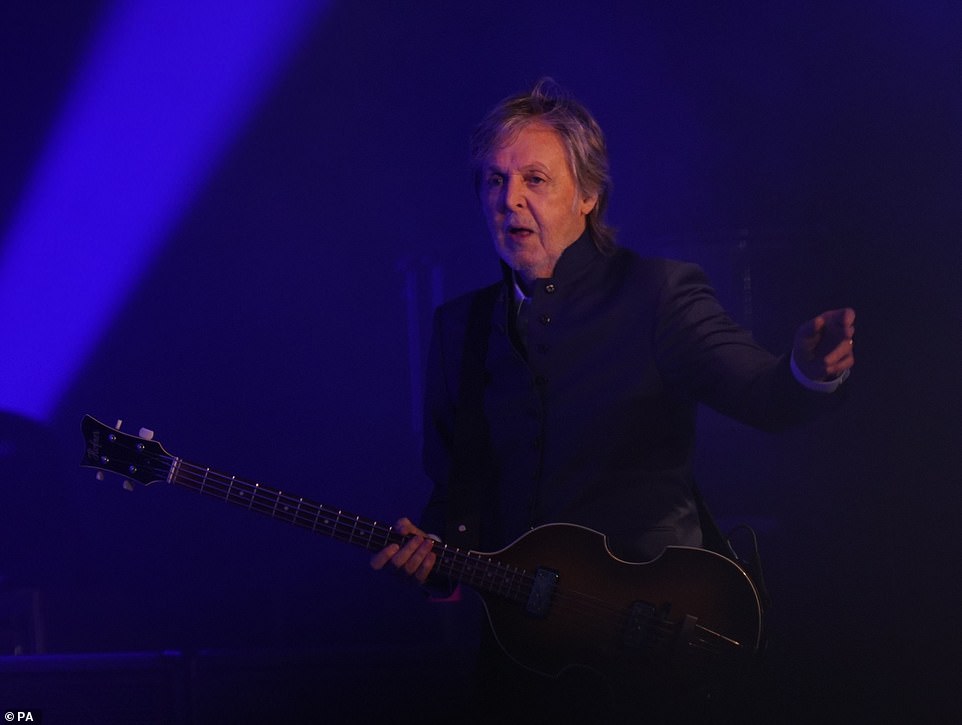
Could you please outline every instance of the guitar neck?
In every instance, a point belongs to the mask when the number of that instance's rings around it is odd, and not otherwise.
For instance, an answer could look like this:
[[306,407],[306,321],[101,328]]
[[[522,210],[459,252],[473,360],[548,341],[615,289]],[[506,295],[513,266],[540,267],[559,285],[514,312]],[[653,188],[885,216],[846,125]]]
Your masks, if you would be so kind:
[[[112,428],[87,415],[82,422],[86,450],[80,464],[97,470],[125,476],[130,487],[134,481],[147,485],[163,481],[224,501],[289,524],[372,551],[377,551],[391,544],[402,546],[408,539],[390,526],[255,482],[186,461],[167,452],[145,428],[138,437],[121,432],[119,426]],[[490,592],[505,598],[523,600],[525,590],[531,587],[531,578],[522,570],[498,561],[487,555],[437,544],[433,552],[437,558],[433,574],[468,585],[481,592]]]
[[341,510],[325,506],[305,498],[292,495],[264,485],[174,458],[167,479],[171,483],[298,527],[373,551],[379,550],[390,543],[403,544],[403,538],[390,526]]
[[[376,552],[390,544],[404,545],[406,539],[390,526],[338,509],[325,506],[305,498],[285,493],[277,489],[185,461],[179,458],[173,458],[167,477],[168,482],[304,529]],[[498,561],[486,555],[438,544],[434,551],[437,557],[435,572],[453,581],[461,582],[479,591],[493,593],[503,598],[525,601],[533,579],[525,571]]]
[[[760,640],[761,611],[755,587],[742,569],[722,556],[698,549],[669,547],[659,559],[639,565],[617,560],[607,551],[602,534],[569,523],[537,527],[497,553],[468,552],[439,543],[432,548],[436,559],[432,576],[469,586],[484,595],[488,616],[508,654],[531,669],[555,676],[571,665],[600,666],[602,672],[618,673],[627,667],[640,676],[651,674],[650,665],[670,664],[672,670],[683,660],[700,673],[710,659],[756,651]],[[370,551],[411,541],[391,526],[181,459],[168,453],[146,428],[135,437],[87,416],[81,421],[85,444],[81,466],[125,477],[124,488],[167,482]]]
[[[530,562],[554,557],[562,550],[566,563],[564,584],[556,585],[559,573],[532,562],[532,571],[501,560],[513,547],[493,555],[436,545],[434,576],[446,577],[450,583],[462,583],[487,596],[484,602],[495,631],[522,655],[517,660],[539,672],[555,676],[571,665],[608,667],[602,674],[616,673],[622,667],[643,667],[634,663],[664,662],[674,668],[685,657],[695,658],[693,667],[703,667],[719,658],[732,657],[758,646],[757,620],[748,606],[749,619],[720,620],[738,639],[716,631],[710,618],[706,624],[686,612],[703,606],[709,615],[717,605],[724,615],[733,606],[724,591],[716,591],[720,556],[693,549],[679,549],[657,574],[647,579],[631,565],[615,560],[603,549],[603,537],[593,531],[569,525],[536,529],[514,545],[514,556]],[[389,526],[257,483],[170,457],[166,481],[270,517],[372,551],[393,544],[403,545],[407,539]],[[671,602],[673,596],[684,597],[685,613],[669,620],[668,611],[648,602]],[[705,590],[721,604],[713,604],[691,586],[685,575],[716,583]],[[719,568],[728,580],[734,565],[729,562]],[[743,594],[747,580],[734,574]],[[757,604],[754,589],[748,584],[748,595]],[[590,558],[578,560],[578,551]],[[558,648],[572,642],[568,651]]]

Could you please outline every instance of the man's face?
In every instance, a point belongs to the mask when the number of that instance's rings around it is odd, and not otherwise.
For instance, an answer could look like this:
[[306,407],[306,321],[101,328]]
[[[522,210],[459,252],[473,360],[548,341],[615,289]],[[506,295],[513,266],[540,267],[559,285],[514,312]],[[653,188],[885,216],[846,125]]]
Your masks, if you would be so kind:
[[562,252],[582,234],[586,225],[586,217],[597,201],[597,196],[584,197],[578,190],[562,140],[556,131],[542,124],[534,123],[523,128],[514,139],[493,151],[482,168],[480,192],[483,212],[498,253],[505,263],[520,274],[525,281],[552,276],[555,265]]

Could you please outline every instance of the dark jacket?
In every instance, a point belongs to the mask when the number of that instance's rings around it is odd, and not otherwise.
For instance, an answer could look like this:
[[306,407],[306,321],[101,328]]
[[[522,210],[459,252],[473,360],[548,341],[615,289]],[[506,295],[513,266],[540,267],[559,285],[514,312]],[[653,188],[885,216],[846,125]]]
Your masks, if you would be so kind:
[[532,526],[550,522],[578,523],[606,534],[615,554],[632,561],[651,559],[669,544],[700,546],[703,537],[693,495],[692,459],[695,436],[695,407],[700,401],[738,420],[766,430],[778,430],[811,416],[829,396],[805,390],[793,377],[786,357],[774,357],[725,314],[702,271],[695,265],[640,256],[624,248],[603,256],[585,235],[561,255],[552,278],[536,282],[520,348],[513,327],[514,307],[510,273],[499,283],[448,302],[436,311],[426,387],[424,463],[436,487],[421,522],[424,529],[443,533],[446,543],[492,551],[508,544]]

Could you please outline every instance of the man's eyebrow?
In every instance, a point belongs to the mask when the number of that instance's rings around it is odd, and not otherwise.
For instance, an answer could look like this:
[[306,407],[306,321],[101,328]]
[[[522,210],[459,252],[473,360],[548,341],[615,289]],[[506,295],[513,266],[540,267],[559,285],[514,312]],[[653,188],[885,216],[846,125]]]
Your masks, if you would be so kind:
[[[519,168],[518,171],[523,172],[534,171],[549,172],[549,168],[548,165],[542,162],[536,161],[525,165]],[[487,172],[507,173],[504,169],[493,163],[489,163],[484,167]]]

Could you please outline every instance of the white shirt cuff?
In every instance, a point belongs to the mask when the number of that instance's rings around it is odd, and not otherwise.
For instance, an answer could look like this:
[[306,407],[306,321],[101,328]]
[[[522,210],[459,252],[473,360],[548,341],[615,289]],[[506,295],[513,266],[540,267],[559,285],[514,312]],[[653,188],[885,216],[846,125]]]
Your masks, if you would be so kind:
[[832,380],[824,381],[813,380],[804,374],[797,366],[794,355],[792,353],[790,363],[791,370],[796,380],[804,387],[815,392],[832,393],[849,377],[850,370],[846,370],[840,375]]

